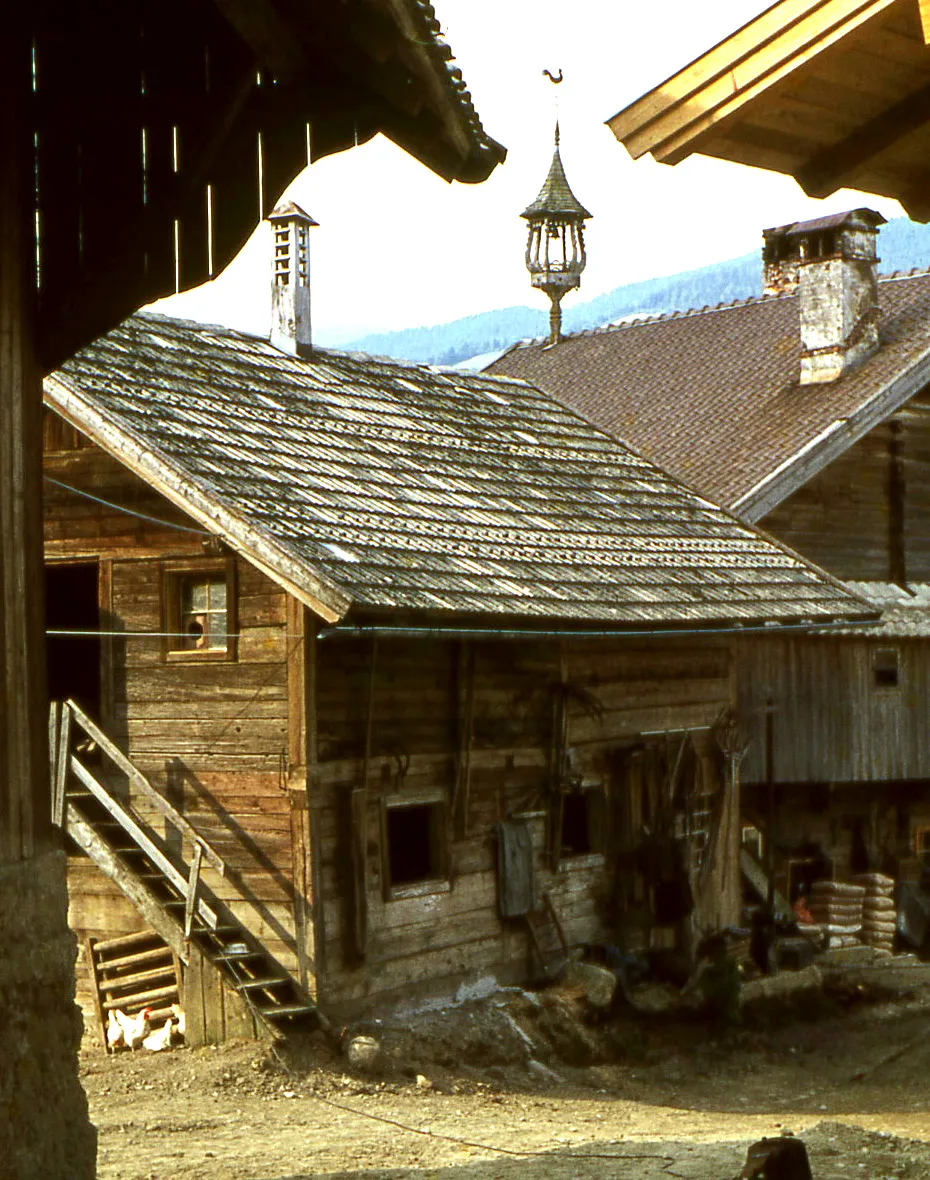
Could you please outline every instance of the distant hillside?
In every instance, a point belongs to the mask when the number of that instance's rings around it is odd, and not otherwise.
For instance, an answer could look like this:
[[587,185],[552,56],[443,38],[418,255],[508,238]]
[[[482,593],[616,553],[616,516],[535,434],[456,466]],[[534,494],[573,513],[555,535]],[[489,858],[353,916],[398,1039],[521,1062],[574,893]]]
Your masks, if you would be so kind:
[[[628,284],[590,300],[564,308],[564,325],[566,331],[576,331],[611,323],[636,313],[656,313],[700,307],[758,295],[761,291],[760,254],[754,252],[745,256],[674,275]],[[523,338],[543,336],[548,330],[548,311],[522,306],[489,311],[439,325],[364,336],[343,346],[347,349],[429,363],[450,365],[480,354],[496,352]],[[893,220],[882,228],[879,240],[882,272],[930,267],[930,227],[901,218]]]

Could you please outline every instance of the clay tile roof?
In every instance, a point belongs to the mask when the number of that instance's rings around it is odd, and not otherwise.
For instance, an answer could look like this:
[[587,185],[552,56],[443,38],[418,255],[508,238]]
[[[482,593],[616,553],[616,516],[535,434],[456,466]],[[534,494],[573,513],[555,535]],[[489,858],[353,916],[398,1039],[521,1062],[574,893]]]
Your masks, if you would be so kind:
[[554,348],[541,341],[517,345],[489,366],[488,372],[522,378],[541,386],[708,497],[756,520],[762,513],[743,512],[765,490],[788,485],[800,459],[812,464],[818,448],[845,447],[930,380],[930,273],[880,279],[880,351],[833,384],[799,385],[800,349],[796,295],[761,297],[718,307],[643,320],[567,337]]
[[867,617],[871,609],[809,563],[708,502],[537,388],[507,379],[321,350],[304,357],[286,356],[255,336],[139,313],[77,355],[46,383],[46,401],[248,557],[259,548],[271,573],[287,568],[291,586],[323,586],[334,619],[350,609],[444,612],[509,620],[530,619],[644,628]]

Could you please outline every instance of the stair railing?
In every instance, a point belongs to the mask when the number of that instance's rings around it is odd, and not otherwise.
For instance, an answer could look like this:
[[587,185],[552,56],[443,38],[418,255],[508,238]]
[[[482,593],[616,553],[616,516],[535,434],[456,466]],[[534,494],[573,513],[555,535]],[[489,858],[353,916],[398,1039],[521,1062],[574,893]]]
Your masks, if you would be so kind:
[[[195,915],[213,930],[218,924],[217,914],[201,897],[201,868],[204,860],[221,876],[226,876],[226,864],[213,848],[149,781],[146,777],[72,699],[62,703],[51,702],[49,718],[49,740],[52,820],[58,827],[65,828],[68,808],[66,794],[69,773],[78,780],[110,814],[185,900],[184,923],[185,938],[190,938]],[[126,777],[132,786],[192,847],[190,866],[185,865],[186,877],[144,830],[141,819],[120,802],[80,759],[74,745],[75,731],[81,731]]]

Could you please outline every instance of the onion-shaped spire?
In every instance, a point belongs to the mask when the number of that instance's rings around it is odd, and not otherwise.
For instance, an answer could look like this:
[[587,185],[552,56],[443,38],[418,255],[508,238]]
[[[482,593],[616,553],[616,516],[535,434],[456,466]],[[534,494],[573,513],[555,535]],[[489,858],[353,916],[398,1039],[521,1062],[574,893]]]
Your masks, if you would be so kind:
[[555,344],[561,339],[561,300],[567,292],[578,288],[586,262],[584,242],[584,221],[592,216],[574,195],[566,177],[559,150],[560,132],[556,121],[554,153],[548,174],[536,199],[521,215],[529,224],[526,254],[526,264],[533,286],[543,290],[550,297],[550,343]]

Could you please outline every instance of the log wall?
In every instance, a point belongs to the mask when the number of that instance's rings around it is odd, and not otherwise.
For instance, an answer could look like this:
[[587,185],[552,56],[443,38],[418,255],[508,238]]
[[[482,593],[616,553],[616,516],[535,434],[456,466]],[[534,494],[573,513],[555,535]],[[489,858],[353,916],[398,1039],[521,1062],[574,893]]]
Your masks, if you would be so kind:
[[[101,630],[116,633],[101,640],[102,686],[100,709],[104,729],[228,862],[238,887],[204,869],[204,879],[286,968],[297,973],[291,795],[288,791],[288,660],[300,638],[288,638],[286,593],[244,561],[233,559],[237,603],[228,625],[239,633],[235,660],[166,659],[163,638],[119,637],[119,632],[163,632],[162,573],[164,561],[204,558],[204,535],[164,526],[105,506],[46,482],[46,562],[98,561]],[[51,478],[142,514],[193,528],[197,527],[113,459],[50,420],[46,430],[45,473]],[[79,935],[112,936],[141,928],[142,920],[124,896],[84,857],[73,857],[69,870],[70,922]],[[163,821],[148,813],[142,800],[133,803],[158,828]],[[88,1001],[86,979],[79,971],[79,999]]]
[[[561,648],[555,643],[501,641],[463,646],[436,638],[366,640],[329,639],[316,644],[317,740],[311,759],[310,799],[319,890],[318,981],[322,1002],[345,1005],[430,980],[454,980],[491,968],[525,978],[529,952],[524,924],[498,917],[495,822],[514,816],[525,817],[533,832],[537,890],[548,889],[571,944],[614,937],[626,898],[617,868],[631,869],[634,838],[624,826],[628,780],[624,759],[645,742],[665,741],[664,731],[710,725],[731,700],[728,650],[661,641],[648,645],[580,640]],[[388,802],[441,802],[446,820],[446,870],[438,881],[396,897],[385,878],[388,859],[384,813]],[[553,775],[563,700],[572,767],[585,781],[602,783],[614,834],[601,852],[561,859],[552,847]]]

